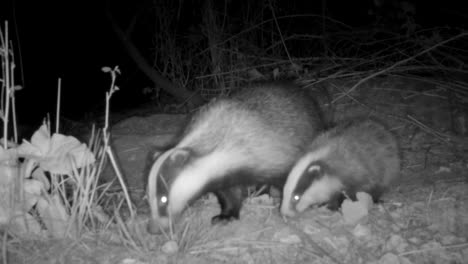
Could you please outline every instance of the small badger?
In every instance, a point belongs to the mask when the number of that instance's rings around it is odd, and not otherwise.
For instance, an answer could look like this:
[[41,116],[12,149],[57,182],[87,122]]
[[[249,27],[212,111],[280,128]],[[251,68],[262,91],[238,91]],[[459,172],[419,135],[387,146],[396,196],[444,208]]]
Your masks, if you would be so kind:
[[378,120],[364,119],[357,119],[353,121],[347,122],[321,134],[311,143],[306,152],[296,163],[290,173],[284,186],[281,213],[286,216],[295,216],[297,212],[301,213],[308,208],[315,205],[325,205],[332,210],[337,210],[346,196],[355,201],[356,192],[368,192],[376,203],[381,195],[399,176],[400,166],[399,148],[395,136],[382,124]]
[[291,168],[304,151],[306,146],[323,130],[323,122],[318,107],[313,99],[306,91],[290,83],[270,83],[242,89],[232,96],[219,98],[209,103],[196,112],[186,127],[179,142],[152,162],[148,177],[147,194],[151,212],[148,228],[149,233],[157,233],[162,229],[167,229],[174,220],[194,201],[206,193],[213,192],[217,198],[221,208],[220,214],[212,218],[212,223],[225,222],[239,218],[239,212],[246,195],[245,186],[265,184],[276,186],[281,190]]

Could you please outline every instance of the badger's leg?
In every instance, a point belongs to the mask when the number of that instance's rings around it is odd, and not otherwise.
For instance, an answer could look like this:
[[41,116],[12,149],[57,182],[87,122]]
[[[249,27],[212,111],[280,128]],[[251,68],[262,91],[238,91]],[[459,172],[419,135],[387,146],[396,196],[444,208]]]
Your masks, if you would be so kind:
[[[357,195],[356,197],[357,191],[359,189],[352,187],[348,187],[342,192],[338,192],[332,195],[329,200],[326,204],[328,209],[334,211],[340,209],[343,202],[346,198],[348,198],[352,201],[357,201]],[[375,186],[370,189],[365,191],[366,192],[370,194],[372,198],[374,203],[379,203],[383,202],[380,199],[380,198],[384,190],[385,189],[380,186]]]
[[233,187],[213,192],[217,198],[221,208],[221,214],[217,215],[212,218],[212,224],[224,224],[230,221],[234,220],[239,219],[240,210],[242,206],[244,200],[247,196],[247,187],[240,186]]
[[345,199],[349,199],[352,201],[357,201],[356,193],[358,192],[356,190],[358,189],[353,186],[348,186],[348,187],[344,189],[332,194],[327,205],[328,210],[336,211],[341,208],[341,206]]
[[377,185],[378,186],[374,186],[371,190],[370,188],[369,193],[370,194],[372,198],[374,203],[383,203],[383,200],[382,202],[381,197],[385,189],[384,187]]
[[336,193],[332,194],[329,200],[326,204],[327,208],[332,211],[336,211],[341,208],[341,206],[345,198],[344,194],[341,192],[334,192]]

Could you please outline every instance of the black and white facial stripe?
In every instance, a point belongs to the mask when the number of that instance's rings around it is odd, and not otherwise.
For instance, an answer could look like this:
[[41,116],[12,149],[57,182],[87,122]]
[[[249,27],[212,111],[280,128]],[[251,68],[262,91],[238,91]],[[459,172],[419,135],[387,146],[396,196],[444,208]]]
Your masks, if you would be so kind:
[[325,132],[319,136],[311,143],[306,152],[296,163],[290,173],[283,190],[283,198],[281,208],[281,214],[288,216],[293,216],[312,206],[326,204],[331,209],[336,209],[340,206],[345,194],[353,200],[357,191],[369,192],[377,201],[385,189],[398,178],[400,167],[400,161],[398,145],[395,136],[378,121],[365,119],[358,119],[353,121],[344,123],[333,129]]
[[159,227],[167,228],[171,219],[176,219],[192,201],[209,192],[213,192],[217,197],[221,207],[221,213],[213,218],[213,222],[226,221],[238,218],[244,197],[243,186],[260,184],[275,185],[282,189],[288,173],[305,148],[323,128],[320,112],[314,100],[303,90],[293,85],[278,83],[273,83],[242,89],[239,93],[227,98],[219,98],[210,103],[195,114],[177,145],[162,155],[153,163],[148,179],[148,196],[151,210],[150,231],[155,232]]

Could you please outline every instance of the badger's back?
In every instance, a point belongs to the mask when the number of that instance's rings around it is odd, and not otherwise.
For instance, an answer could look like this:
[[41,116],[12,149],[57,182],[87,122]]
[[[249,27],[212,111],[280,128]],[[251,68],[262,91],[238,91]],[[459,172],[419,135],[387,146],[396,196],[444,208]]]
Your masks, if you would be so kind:
[[396,138],[382,123],[376,120],[365,118],[343,123],[332,129],[321,134],[311,143],[303,156],[296,163],[290,173],[284,186],[281,213],[288,216],[293,216],[298,212],[302,212],[311,206],[327,204],[328,208],[335,210],[339,208],[344,198],[344,194],[354,200],[357,192],[368,192],[374,200],[378,201],[381,195],[398,177],[400,169],[400,160],[398,146]]
[[296,86],[284,83],[270,83],[244,88],[231,96],[214,100],[195,113],[186,127],[177,145],[160,156],[152,165],[148,179],[148,198],[151,209],[151,218],[147,227],[153,231],[159,226],[168,227],[171,218],[180,215],[189,204],[205,193],[212,192],[217,196],[222,212],[211,219],[213,223],[227,221],[238,218],[244,195],[242,191],[246,186],[260,184],[275,185],[281,188],[284,183],[291,168],[310,142],[322,131],[323,125],[320,112],[315,102],[307,92]]
[[369,119],[358,119],[343,124],[317,137],[315,141],[309,146],[309,151],[314,151],[325,148],[331,150],[323,160],[333,171],[333,175],[338,178],[346,185],[358,185],[357,187],[362,190],[367,190],[375,186],[387,187],[398,177],[400,169],[400,160],[397,139],[380,121]]
[[320,112],[314,100],[309,96],[307,92],[293,85],[272,83],[254,87],[248,87],[241,90],[229,98],[219,98],[208,104],[195,115],[186,129],[185,133],[177,147],[185,147],[197,150],[202,155],[217,151],[236,153],[245,158],[243,161],[237,160],[244,167],[249,167],[255,170],[266,170],[271,172],[286,173],[305,148],[317,135],[323,128]]

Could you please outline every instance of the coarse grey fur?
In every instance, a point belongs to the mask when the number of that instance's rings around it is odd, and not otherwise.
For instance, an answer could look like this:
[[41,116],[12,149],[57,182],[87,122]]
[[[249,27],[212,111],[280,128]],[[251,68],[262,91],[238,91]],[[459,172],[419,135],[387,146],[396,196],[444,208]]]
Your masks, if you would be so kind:
[[285,187],[282,213],[287,214],[291,211],[286,207],[294,206],[301,211],[309,206],[316,205],[316,201],[328,196],[328,201],[319,201],[326,204],[329,208],[335,210],[339,208],[344,198],[343,194],[355,200],[356,193],[361,191],[369,193],[376,202],[380,199],[382,193],[398,179],[400,171],[400,152],[396,136],[379,120],[367,118],[358,118],[351,121],[343,122],[336,127],[319,135],[308,147],[306,153],[295,166],[302,166],[302,168],[293,169],[289,176]]
[[[218,98],[207,104],[195,113],[183,133],[179,142],[172,150],[172,154],[165,155],[165,161],[161,162],[161,167],[152,169],[152,173],[158,175],[157,182],[151,174],[147,185],[156,184],[151,190],[157,190],[158,193],[149,199],[153,221],[157,222],[159,218],[169,215],[176,216],[182,212],[182,208],[206,193],[213,192],[217,197],[221,207],[221,214],[213,218],[214,223],[238,218],[244,195],[239,189],[244,186],[260,184],[275,185],[281,189],[292,166],[308,145],[324,128],[320,111],[315,101],[305,90],[290,83],[274,82],[244,88],[231,96]],[[170,198],[163,209],[157,202],[163,194]],[[180,185],[176,180],[183,181]],[[175,203],[171,208],[171,202]]]

